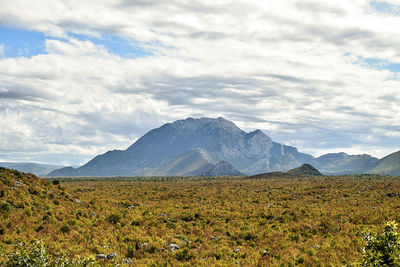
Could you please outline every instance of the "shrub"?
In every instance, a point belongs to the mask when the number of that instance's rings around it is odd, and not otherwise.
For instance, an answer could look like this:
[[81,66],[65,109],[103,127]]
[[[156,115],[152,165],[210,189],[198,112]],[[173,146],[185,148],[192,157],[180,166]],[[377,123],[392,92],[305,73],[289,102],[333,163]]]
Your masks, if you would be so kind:
[[131,224],[133,226],[140,226],[140,221],[138,220],[133,220]]
[[58,180],[53,180],[52,183],[54,185],[59,185],[60,183],[60,181]]
[[193,254],[188,247],[186,247],[176,253],[175,256],[178,260],[183,261],[187,261],[193,258],[194,256]]
[[52,266],[72,266],[93,266],[93,260],[79,260],[81,259],[73,260],[69,259],[67,256],[60,254],[54,255],[50,255],[43,243],[39,242],[36,242],[31,246],[26,249],[25,246],[16,248],[18,249],[11,253],[4,255],[0,255],[0,256],[5,258],[5,261],[1,262],[2,266],[9,267],[29,267],[33,266],[37,267]]
[[37,232],[38,232],[44,229],[44,227],[45,226],[41,225],[35,228],[36,233]]
[[7,212],[11,211],[12,206],[11,205],[10,203],[6,202],[2,204],[0,208],[1,211],[3,212]]
[[126,257],[129,258],[134,258],[135,256],[136,249],[135,246],[128,246],[127,251]]
[[61,227],[60,230],[62,233],[67,233],[71,231],[71,227],[69,225],[65,225]]
[[367,233],[364,238],[366,242],[366,245],[363,250],[363,259],[361,265],[364,266],[400,266],[400,237],[397,228],[398,224],[394,221],[388,221],[383,226],[383,232],[379,234],[372,235],[371,233]]
[[121,219],[121,215],[117,214],[112,214],[107,217],[107,221],[113,224],[115,224],[119,223]]

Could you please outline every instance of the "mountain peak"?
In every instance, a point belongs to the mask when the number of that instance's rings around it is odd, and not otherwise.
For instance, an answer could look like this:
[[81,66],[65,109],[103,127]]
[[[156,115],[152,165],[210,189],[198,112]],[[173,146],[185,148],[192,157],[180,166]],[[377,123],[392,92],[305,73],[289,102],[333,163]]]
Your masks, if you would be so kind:
[[172,123],[168,123],[165,125],[169,125],[177,129],[188,130],[195,130],[200,129],[204,127],[211,128],[223,128],[230,131],[238,131],[243,132],[240,128],[235,125],[232,121],[227,120],[222,117],[216,118],[197,118],[197,119],[190,117],[187,118],[182,120],[178,120]]

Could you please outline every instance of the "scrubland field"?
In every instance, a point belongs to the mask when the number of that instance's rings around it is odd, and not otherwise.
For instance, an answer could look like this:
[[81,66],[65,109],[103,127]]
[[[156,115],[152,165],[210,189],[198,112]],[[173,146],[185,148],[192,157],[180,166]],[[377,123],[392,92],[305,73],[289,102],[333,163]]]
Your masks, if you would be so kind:
[[[259,179],[229,178],[128,178],[62,179],[60,183],[38,179],[32,175],[1,169],[0,174],[1,180],[0,187],[1,215],[0,226],[0,264],[10,258],[11,252],[20,251],[29,254],[34,245],[30,242],[39,240],[51,257],[60,253],[74,259],[86,259],[96,266],[125,262],[134,266],[235,266],[291,266],[295,265],[314,266],[335,266],[350,265],[362,258],[363,234],[367,231],[378,232],[384,222],[390,220],[400,221],[400,179],[382,176],[298,177]],[[118,258],[95,260],[97,254],[116,253]]]

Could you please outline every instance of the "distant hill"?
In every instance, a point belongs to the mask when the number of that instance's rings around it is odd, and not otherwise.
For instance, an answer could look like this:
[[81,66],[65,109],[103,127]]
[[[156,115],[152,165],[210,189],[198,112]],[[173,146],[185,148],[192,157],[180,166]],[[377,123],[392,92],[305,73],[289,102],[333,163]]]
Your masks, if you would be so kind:
[[44,176],[50,172],[51,172],[64,166],[59,165],[54,165],[35,163],[30,163],[28,162],[22,163],[2,162],[0,162],[0,167],[17,170],[22,172],[31,173],[32,173],[38,176]]
[[294,178],[306,176],[318,176],[323,175],[316,168],[309,164],[304,164],[299,167],[290,170],[286,172],[274,172],[264,173],[256,175],[250,176],[247,178],[254,179],[258,179],[277,178],[290,178],[290,177]]
[[287,174],[294,175],[299,175],[304,176],[302,175],[311,176],[318,176],[322,175],[316,168],[311,165],[307,164],[303,164],[303,165],[299,167],[288,171]]
[[334,175],[347,174],[351,174],[364,173],[374,164],[379,161],[379,159],[366,154],[360,155],[349,155],[345,153],[329,153],[331,154],[326,154],[317,158],[316,159],[317,164],[314,165],[323,173],[328,175],[332,174]]
[[168,161],[164,163],[152,170],[147,173],[147,175],[156,176],[192,176],[197,175],[206,171],[213,167],[213,161],[210,155],[205,151],[199,148],[184,153],[176,158]]
[[69,167],[65,167],[58,169],[54,170],[47,174],[47,176],[56,177],[61,177],[76,176],[70,174],[74,174],[76,170],[72,167],[68,166]]
[[237,170],[229,163],[225,161],[221,161],[203,174],[203,176],[220,176],[224,175],[229,176],[239,176],[243,175],[242,173]]
[[393,153],[381,159],[374,164],[367,172],[367,173],[376,174],[380,174],[398,176],[400,175],[400,151]]
[[48,176],[174,176],[192,176],[201,175],[215,165],[222,161],[230,162],[233,168],[246,175],[252,175],[260,173],[283,172],[296,168],[304,164],[309,164],[320,170],[324,174],[332,175],[364,173],[377,167],[378,159],[368,155],[348,155],[344,153],[327,154],[316,158],[311,155],[299,152],[297,148],[275,142],[259,129],[248,133],[242,130],[232,122],[223,118],[202,118],[198,119],[188,118],[165,124],[158,128],[151,130],[125,150],[113,150],[97,156],[82,166],[76,169],[71,167],[59,169],[49,173]]

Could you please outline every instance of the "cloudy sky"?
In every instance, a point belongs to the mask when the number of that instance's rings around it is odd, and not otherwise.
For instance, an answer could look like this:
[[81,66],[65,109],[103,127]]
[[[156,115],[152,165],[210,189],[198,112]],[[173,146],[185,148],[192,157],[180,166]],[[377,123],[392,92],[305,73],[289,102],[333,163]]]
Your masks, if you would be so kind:
[[329,152],[366,153],[380,157],[400,149],[400,0],[377,1],[359,0],[285,0],[277,1],[255,0],[95,0],[0,0],[0,161],[31,161],[35,162],[78,165],[107,150],[126,148],[146,132],[167,122],[188,117],[225,117],[247,131],[261,129],[276,141],[295,146],[301,151],[317,156]]

